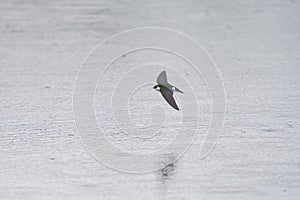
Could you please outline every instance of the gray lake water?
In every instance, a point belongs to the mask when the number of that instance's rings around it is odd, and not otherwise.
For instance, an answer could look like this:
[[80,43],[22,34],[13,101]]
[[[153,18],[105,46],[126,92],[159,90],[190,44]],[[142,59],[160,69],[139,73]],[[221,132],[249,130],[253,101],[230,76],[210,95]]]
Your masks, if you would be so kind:
[[[222,1],[218,0],[206,1],[130,1],[101,1],[93,0],[35,1],[1,0],[0,5],[0,166],[0,200],[19,199],[152,199],[297,199],[300,195],[300,122],[300,76],[300,5],[298,1],[262,1],[258,0],[242,1]],[[205,128],[209,123],[209,97],[203,82],[199,82],[198,88],[203,98],[199,100],[202,113],[202,120],[192,145],[178,161],[167,164],[165,168],[152,173],[132,174],[118,171],[107,167],[98,162],[86,149],[77,133],[72,104],[73,89],[77,74],[83,61],[95,46],[110,36],[128,29],[148,26],[170,28],[189,35],[205,48],[218,67],[226,90],[226,116],[223,129],[214,149],[205,159],[200,159],[198,155],[204,136]],[[138,141],[128,139],[126,134],[115,135],[116,130],[112,128],[110,138],[118,145],[118,141],[124,141],[126,151],[139,151],[143,148]],[[141,101],[141,108],[132,113],[139,124],[147,125],[149,119],[141,109],[145,106]],[[150,141],[149,146],[160,147],[162,142],[173,138],[173,135],[159,135],[159,140]],[[152,101],[164,101],[151,87],[151,92],[143,91]],[[95,98],[99,104],[95,105],[97,116],[101,118],[101,97],[97,90]],[[169,108],[167,104],[161,102],[164,107]]]

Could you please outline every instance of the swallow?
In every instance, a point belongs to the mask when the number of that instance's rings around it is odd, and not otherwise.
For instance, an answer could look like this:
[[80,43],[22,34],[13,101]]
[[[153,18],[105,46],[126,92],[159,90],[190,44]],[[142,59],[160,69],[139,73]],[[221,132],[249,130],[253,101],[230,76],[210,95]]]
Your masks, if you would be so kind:
[[170,106],[171,105],[174,109],[179,110],[179,109],[173,96],[174,91],[175,92],[184,93],[176,87],[168,83],[167,78],[166,71],[162,71],[159,75],[157,79],[157,85],[156,85],[152,88],[160,92],[163,97],[167,102]]

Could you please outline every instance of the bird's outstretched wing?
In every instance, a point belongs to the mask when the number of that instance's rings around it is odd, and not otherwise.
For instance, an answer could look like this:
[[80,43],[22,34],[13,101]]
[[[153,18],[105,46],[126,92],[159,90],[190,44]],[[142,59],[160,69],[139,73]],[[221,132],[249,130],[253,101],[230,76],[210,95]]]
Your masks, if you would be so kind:
[[168,84],[167,79],[166,71],[162,71],[159,75],[157,79],[157,83],[160,85],[165,85],[167,82]]
[[160,91],[165,100],[167,101],[169,105],[171,105],[174,109],[179,110],[179,109],[174,98],[173,97],[173,92],[167,88],[161,88]]

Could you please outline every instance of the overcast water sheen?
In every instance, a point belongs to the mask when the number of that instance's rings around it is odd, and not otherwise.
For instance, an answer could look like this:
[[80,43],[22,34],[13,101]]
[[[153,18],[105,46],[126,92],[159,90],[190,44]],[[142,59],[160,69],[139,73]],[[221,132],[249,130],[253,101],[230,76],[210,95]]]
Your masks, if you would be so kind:
[[[95,0],[35,1],[1,0],[0,5],[0,181],[0,199],[7,200],[51,199],[55,200],[92,199],[129,199],[133,200],[150,199],[191,200],[212,199],[297,199],[300,195],[300,136],[299,131],[300,103],[300,55],[300,5],[298,1],[263,1],[257,0],[241,1],[237,0],[229,1],[210,0],[204,1],[168,1],[164,0],[144,1],[117,1],[111,0],[103,1]],[[73,87],[81,64],[88,54],[96,45],[110,36],[125,30],[144,26],[150,26],[170,28],[189,35],[205,48],[220,70],[226,92],[226,116],[222,134],[212,152],[204,160],[198,157],[210,117],[211,106],[207,89],[201,79],[196,87],[203,96],[198,101],[201,112],[199,128],[191,148],[176,162],[167,164],[165,168],[156,172],[141,174],[130,174],[111,169],[97,162],[88,152],[82,143],[77,133],[72,104]],[[117,129],[112,128],[108,137],[123,150],[132,152],[153,151],[153,147],[160,147],[175,135],[158,135],[158,139],[149,140],[146,146],[141,145],[136,139],[129,140],[126,134],[116,135]],[[145,126],[150,122],[149,116],[142,110],[146,103],[139,100],[139,93],[156,101],[161,101],[161,105],[171,110],[158,93],[152,89],[153,85],[149,84],[142,87],[131,97],[141,105],[129,104],[131,115],[135,123]],[[95,111],[99,121],[106,117],[101,114],[101,98],[97,98],[106,90],[98,86],[95,96]],[[131,56],[120,58],[120,62],[130,62]],[[138,53],[151,57],[152,52],[143,51]],[[111,125],[107,122],[102,126],[107,130]],[[165,159],[172,159],[173,154],[168,154]],[[118,71],[111,67],[111,73],[118,73]],[[177,126],[174,121],[170,121],[176,130]],[[155,71],[152,84],[158,75]],[[178,116],[172,116],[177,122]],[[176,94],[179,100],[181,94]]]

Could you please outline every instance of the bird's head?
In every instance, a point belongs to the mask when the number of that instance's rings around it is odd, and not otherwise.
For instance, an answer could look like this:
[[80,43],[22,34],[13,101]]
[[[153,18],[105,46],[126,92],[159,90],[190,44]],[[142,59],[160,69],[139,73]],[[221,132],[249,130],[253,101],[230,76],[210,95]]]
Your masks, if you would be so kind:
[[156,85],[152,88],[155,89],[156,91],[160,91],[160,87],[157,85]]

